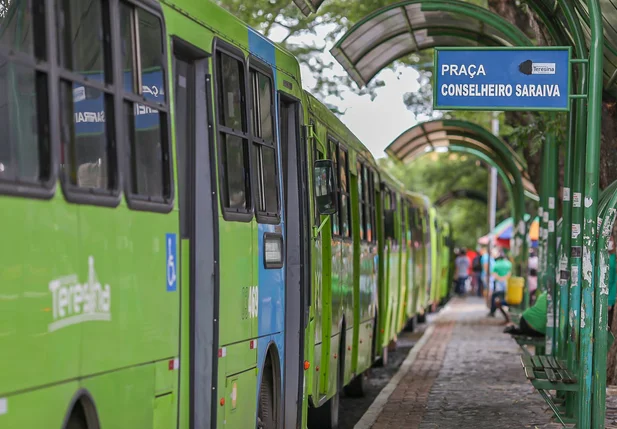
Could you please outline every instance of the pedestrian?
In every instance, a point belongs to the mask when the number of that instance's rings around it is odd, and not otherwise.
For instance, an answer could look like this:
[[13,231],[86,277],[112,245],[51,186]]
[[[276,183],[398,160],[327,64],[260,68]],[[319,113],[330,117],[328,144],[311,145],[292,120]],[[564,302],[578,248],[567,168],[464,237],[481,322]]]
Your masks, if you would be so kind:
[[473,266],[473,261],[477,255],[477,252],[472,249],[467,249],[466,251],[466,255],[468,259],[469,263],[468,276],[469,282],[468,282],[471,286],[471,290],[475,292],[477,289],[475,279],[476,281],[475,277],[472,266]]
[[483,290],[483,295],[489,293],[492,289],[492,275],[489,276],[489,273],[492,273],[492,269],[495,262],[495,258],[489,255],[488,251],[484,246],[481,250],[482,257],[481,258],[482,270],[481,275]]
[[515,335],[524,335],[534,337],[542,337],[546,335],[547,315],[547,293],[543,292],[538,298],[535,304],[524,311],[521,316],[518,329],[515,325],[511,325],[505,328],[504,332]]
[[494,287],[491,299],[491,305],[489,317],[494,317],[497,306],[497,300],[499,299],[500,303],[505,303],[505,294],[507,282],[511,274],[512,264],[506,257],[502,250],[495,249],[495,262],[492,271],[494,278]]
[[483,296],[483,290],[482,267],[482,261],[481,263],[482,254],[477,253],[475,257],[473,258],[472,263],[472,274],[474,279],[475,287],[476,292],[478,297]]
[[468,272],[470,264],[465,249],[461,249],[458,254],[457,258],[455,259],[455,263],[457,274],[457,280],[456,284],[455,293],[462,297],[465,293],[465,283],[468,277]]

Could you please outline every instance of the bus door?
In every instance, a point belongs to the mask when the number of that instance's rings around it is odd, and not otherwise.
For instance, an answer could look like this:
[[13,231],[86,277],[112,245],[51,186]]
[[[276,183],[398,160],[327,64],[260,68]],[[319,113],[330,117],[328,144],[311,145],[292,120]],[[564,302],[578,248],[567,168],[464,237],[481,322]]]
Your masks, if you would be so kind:
[[298,101],[279,93],[280,136],[283,183],[283,205],[286,223],[284,244],[285,242],[285,352],[284,368],[283,427],[288,429],[301,427],[304,372],[303,368],[304,354],[304,333],[309,320],[310,290],[310,277],[309,248],[311,244],[311,237],[309,211],[306,151],[302,148],[300,135],[301,115],[301,105]]
[[[188,273],[188,279],[181,275],[182,303],[189,303],[189,307],[181,309],[181,338],[189,338],[189,342],[183,341],[181,345],[180,384],[180,403],[189,410],[180,409],[181,427],[200,428],[216,427],[216,407],[214,403],[212,386],[216,386],[217,361],[215,353],[218,342],[214,321],[218,319],[218,271],[215,262],[218,258],[217,199],[213,198],[214,170],[213,138],[209,131],[212,123],[211,106],[211,83],[206,54],[174,39],[174,73],[175,123],[181,244],[180,249],[182,273]],[[188,337],[184,334],[188,330]]]

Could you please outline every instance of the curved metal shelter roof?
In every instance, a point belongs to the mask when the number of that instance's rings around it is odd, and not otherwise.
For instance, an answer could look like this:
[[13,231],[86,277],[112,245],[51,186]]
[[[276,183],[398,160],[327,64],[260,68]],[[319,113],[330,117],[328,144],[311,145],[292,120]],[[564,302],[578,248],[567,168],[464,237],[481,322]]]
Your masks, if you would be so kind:
[[331,53],[360,87],[364,86],[381,70],[396,60],[410,54],[439,46],[497,46],[532,45],[531,40],[517,28],[504,19],[481,7],[461,1],[453,0],[408,0],[381,8],[368,15],[348,31],[331,49]]
[[[617,95],[617,87],[616,83],[617,77],[617,2],[614,0],[600,0],[600,5],[602,12],[604,36],[604,60],[603,64],[604,82],[604,89],[614,95]],[[559,6],[557,0],[533,0],[536,8],[540,7],[546,18],[543,20],[549,19],[557,23],[566,30],[569,45],[574,45],[570,33],[568,23],[562,10]],[[589,15],[586,0],[573,0],[576,17],[580,23],[588,47],[590,43],[591,33]]]
[[324,1],[325,0],[293,0],[296,5],[302,12],[305,16],[309,16],[313,12],[314,14]]
[[[462,1],[448,0],[416,0],[398,3],[381,8],[369,14],[345,33],[332,49],[331,53],[360,87],[364,86],[380,71],[396,60],[415,52],[436,47],[510,46],[532,45],[531,41],[509,22],[486,9]],[[617,0],[600,0],[603,18],[604,38],[604,89],[617,97]],[[532,0],[531,5],[545,23],[556,43],[574,45],[566,18],[556,0]],[[574,0],[576,17],[580,22],[588,47],[591,35],[589,16],[586,0]],[[513,28],[526,39],[524,43],[507,35]],[[315,12],[323,0],[294,0],[298,3],[308,2],[314,4]],[[491,24],[496,19],[501,19],[502,23],[497,25]]]
[[[486,154],[492,154],[494,158],[496,154],[493,141],[489,141],[483,133],[478,132],[477,125],[458,120],[435,120],[416,125],[405,131],[388,146],[385,151],[391,157],[405,163],[410,162],[432,151],[439,151],[439,148],[448,148],[452,146],[462,146],[477,149]],[[502,145],[507,151],[521,175],[522,181],[526,194],[535,199],[538,194],[527,173],[525,164],[509,145],[502,142]],[[514,179],[511,171],[503,171],[512,183]]]

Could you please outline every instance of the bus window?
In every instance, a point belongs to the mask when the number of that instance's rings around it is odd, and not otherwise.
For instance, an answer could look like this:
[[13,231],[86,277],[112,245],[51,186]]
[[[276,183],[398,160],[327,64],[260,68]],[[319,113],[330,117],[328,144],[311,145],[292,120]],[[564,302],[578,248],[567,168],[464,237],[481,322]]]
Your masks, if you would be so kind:
[[251,70],[250,76],[252,99],[252,151],[253,173],[257,184],[256,207],[258,221],[268,223],[278,223],[279,215],[279,200],[277,168],[273,127],[273,114],[274,110],[272,80],[264,74],[255,70]]
[[58,49],[59,65],[66,69],[79,74],[89,79],[104,82],[111,82],[111,77],[104,72],[110,60],[105,53],[105,47],[101,34],[104,34],[103,23],[103,8],[101,0],[62,0],[57,2],[59,6],[58,15]]
[[250,213],[251,209],[249,169],[248,138],[246,119],[246,109],[245,92],[246,82],[243,62],[239,58],[220,51],[216,53],[217,73],[218,115],[219,145],[222,162],[222,170],[221,179],[223,208],[228,211],[239,213]]
[[[314,166],[316,161],[324,158],[324,154],[318,149],[318,145],[315,139],[308,139],[312,141],[312,161]],[[320,225],[321,220],[321,216],[315,203],[314,208],[314,222],[316,226]],[[314,122],[311,118],[310,123],[311,126],[316,127]],[[333,217],[331,217],[331,221],[333,221]]]
[[[135,198],[156,202],[163,202],[170,199],[172,190],[171,169],[171,158],[166,123],[167,114],[156,108],[157,105],[166,105],[165,81],[163,64],[164,58],[164,48],[161,22],[158,17],[144,10],[121,3],[120,9],[121,17],[127,13],[132,18],[130,26],[121,18],[121,41],[123,57],[123,63],[128,63],[127,53],[140,60],[132,62],[139,67],[136,71],[131,68],[123,69],[125,98],[131,98],[129,94],[138,94],[145,103],[139,103],[125,99],[124,110],[126,121],[126,131],[130,152],[130,194]],[[139,39],[135,42],[137,35]]]
[[0,13],[0,21],[2,29],[0,33],[0,131],[0,181],[12,182],[19,181],[22,186],[28,183],[36,185],[49,180],[51,176],[51,156],[50,139],[47,133],[49,121],[47,101],[47,64],[40,62],[38,72],[31,66],[27,66],[13,61],[15,52],[30,57],[32,62],[46,59],[46,43],[44,5],[43,1],[14,0],[10,2],[4,2],[4,8]]
[[[333,163],[334,172],[337,172],[339,163],[338,160],[338,144],[328,138],[328,144],[329,156]],[[332,230],[332,235],[337,237],[340,233],[340,229],[339,214],[331,216]],[[335,189],[337,205],[340,207],[340,191],[339,184],[335,184],[334,189]],[[336,178],[335,180],[339,181],[340,179]],[[333,177],[337,177],[336,173]]]
[[365,242],[366,238],[366,206],[365,191],[366,185],[365,168],[362,163],[358,162],[357,164],[358,180],[359,209],[359,214],[360,226],[359,230],[360,234],[360,240]]
[[110,116],[113,103],[113,94],[106,91],[102,84],[111,82],[112,78],[106,72],[110,63],[109,52],[101,35],[109,32],[104,26],[103,15],[107,13],[100,0],[63,0],[59,2],[58,31],[58,65],[66,71],[60,83],[61,127],[65,173],[70,184],[82,188],[109,190],[116,189],[118,184],[115,148],[110,123],[106,118]]
[[346,237],[350,237],[351,235],[350,197],[349,180],[349,172],[348,153],[343,147],[339,146],[339,161],[340,205],[340,218],[341,236]]
[[400,241],[402,246],[406,246],[407,242],[407,231],[405,221],[405,214],[406,216],[405,210],[406,204],[404,199],[401,199],[401,212],[400,210],[401,232]]
[[369,207],[369,221],[370,223],[367,229],[367,233],[368,241],[374,243],[377,241],[376,228],[376,208],[375,181],[375,174],[373,170],[369,170],[367,175],[368,179]]

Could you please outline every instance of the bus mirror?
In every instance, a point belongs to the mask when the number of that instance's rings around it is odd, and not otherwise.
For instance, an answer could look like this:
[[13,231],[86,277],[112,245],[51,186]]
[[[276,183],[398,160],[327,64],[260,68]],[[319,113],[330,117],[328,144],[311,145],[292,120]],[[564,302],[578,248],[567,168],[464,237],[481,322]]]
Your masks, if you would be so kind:
[[395,226],[394,215],[395,211],[393,210],[385,210],[384,213],[384,228],[385,238],[388,239],[394,239],[395,237],[394,224]]
[[314,164],[314,188],[316,204],[318,212],[322,215],[331,215],[336,213],[336,198],[334,185],[333,164],[331,160],[317,160]]

